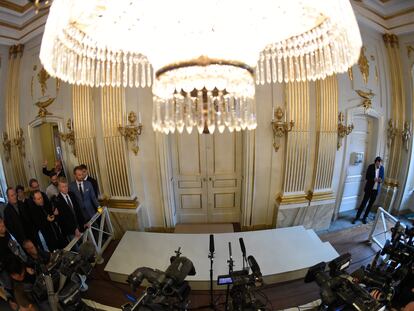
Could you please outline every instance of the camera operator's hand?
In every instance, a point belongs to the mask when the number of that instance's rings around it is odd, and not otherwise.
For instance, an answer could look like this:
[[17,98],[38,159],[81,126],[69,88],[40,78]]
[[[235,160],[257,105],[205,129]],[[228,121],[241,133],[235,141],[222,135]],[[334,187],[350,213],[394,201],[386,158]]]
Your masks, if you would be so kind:
[[414,311],[414,302],[412,302],[408,303],[404,308],[403,311]]
[[81,233],[78,228],[76,228],[75,233],[75,235],[77,238],[81,236]]
[[89,229],[90,227],[90,223],[89,225],[88,223],[84,225],[84,227],[85,229]]
[[31,275],[35,275],[35,270],[33,268],[27,267],[26,268],[26,272]]
[[55,218],[54,215],[49,215],[48,214],[47,219],[49,222],[53,222]]

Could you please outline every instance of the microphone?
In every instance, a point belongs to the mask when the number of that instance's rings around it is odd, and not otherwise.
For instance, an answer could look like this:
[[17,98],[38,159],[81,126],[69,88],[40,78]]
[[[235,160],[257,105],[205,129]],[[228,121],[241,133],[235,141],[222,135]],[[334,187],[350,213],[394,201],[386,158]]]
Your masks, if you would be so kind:
[[246,250],[243,238],[239,238],[240,246],[242,253],[242,254],[245,259],[246,255]]
[[259,277],[263,276],[262,275],[260,268],[257,262],[253,256],[251,254],[247,259],[250,267],[254,276]]
[[215,235],[211,234],[210,235],[209,250],[211,254],[215,252],[214,240],[214,236]]

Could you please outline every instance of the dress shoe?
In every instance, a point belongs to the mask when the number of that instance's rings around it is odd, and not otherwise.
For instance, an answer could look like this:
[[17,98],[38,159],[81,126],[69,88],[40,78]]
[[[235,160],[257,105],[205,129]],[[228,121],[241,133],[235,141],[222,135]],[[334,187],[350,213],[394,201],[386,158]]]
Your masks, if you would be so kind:
[[353,219],[351,223],[354,224],[355,224],[358,219]]
[[363,225],[364,224],[368,223],[367,222],[365,218],[363,219],[362,220]]

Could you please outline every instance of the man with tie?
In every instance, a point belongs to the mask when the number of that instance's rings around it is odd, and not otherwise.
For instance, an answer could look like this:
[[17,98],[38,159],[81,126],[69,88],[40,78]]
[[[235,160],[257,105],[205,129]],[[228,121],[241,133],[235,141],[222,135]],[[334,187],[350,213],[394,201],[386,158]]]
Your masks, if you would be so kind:
[[89,181],[92,185],[96,196],[98,198],[100,193],[99,192],[99,188],[97,180],[91,176],[89,174],[87,166],[84,164],[79,165],[79,166],[82,170],[84,175],[84,179],[85,181]]
[[75,181],[69,184],[69,190],[74,193],[79,203],[82,214],[86,223],[93,217],[96,212],[99,205],[92,185],[89,181],[85,181],[83,171],[79,166],[74,168],[74,173]]
[[86,222],[80,209],[78,201],[74,193],[69,190],[68,184],[65,178],[61,177],[58,181],[58,187],[59,193],[54,201],[54,205],[58,210],[59,213],[57,219],[63,234],[67,238],[69,243],[75,236],[79,237],[84,228]]

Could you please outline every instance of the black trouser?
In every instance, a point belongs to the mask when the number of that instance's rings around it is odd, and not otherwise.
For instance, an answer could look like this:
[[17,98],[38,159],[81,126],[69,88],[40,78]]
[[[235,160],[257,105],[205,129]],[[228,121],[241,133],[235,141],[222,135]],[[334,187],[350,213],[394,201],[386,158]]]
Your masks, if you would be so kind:
[[366,219],[372,207],[372,206],[376,199],[378,192],[378,190],[373,190],[375,189],[369,191],[365,191],[365,194],[360,206],[358,209],[355,219],[359,219],[368,201],[370,201],[369,202],[364,214],[363,219]]

